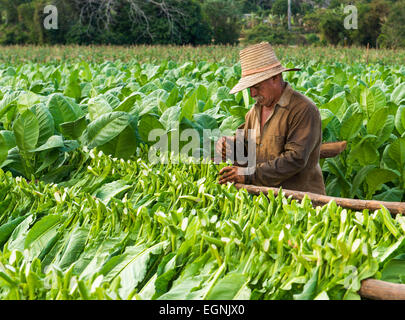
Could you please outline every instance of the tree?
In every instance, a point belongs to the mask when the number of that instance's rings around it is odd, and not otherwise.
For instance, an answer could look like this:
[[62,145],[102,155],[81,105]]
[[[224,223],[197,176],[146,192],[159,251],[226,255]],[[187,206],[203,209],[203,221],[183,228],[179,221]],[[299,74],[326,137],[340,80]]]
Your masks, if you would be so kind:
[[343,24],[344,18],[342,10],[338,9],[332,10],[326,10],[322,17],[321,17],[319,26],[321,33],[323,39],[330,43],[334,45],[343,44],[344,40],[348,38],[348,30],[345,29]]
[[216,44],[234,44],[238,43],[241,29],[241,20],[242,22],[241,13],[242,4],[240,1],[232,0],[206,0],[203,4],[203,8],[204,16],[208,21],[213,33],[213,42]]
[[[276,0],[273,4],[271,10],[273,14],[279,15],[283,15],[287,16],[288,10],[288,0]],[[291,14],[294,15],[301,13],[300,2],[297,0],[291,0]]]
[[[88,44],[92,43],[127,44],[145,43],[150,44],[206,44],[211,42],[211,35],[209,26],[202,18],[201,5],[195,0],[43,0],[0,0],[0,11],[4,11],[4,18],[0,26],[0,43],[6,44],[25,43],[41,44],[46,43],[67,43]],[[58,30],[45,30],[43,23],[47,15],[44,12],[45,5],[54,4],[58,10]]]
[[382,26],[382,32],[378,38],[378,42],[380,46],[391,48],[396,48],[405,47],[405,23],[404,25],[405,17],[405,0],[401,0],[394,4],[391,9],[386,21]]
[[75,8],[79,19],[69,35],[71,41],[119,44],[133,44],[137,43],[152,44],[200,44],[209,43],[210,39],[209,29],[206,22],[202,18],[200,5],[194,0],[100,0],[74,0]]
[[357,5],[358,9],[358,29],[354,30],[349,33],[351,38],[352,42],[357,44],[366,46],[368,44],[373,47],[376,47],[377,43],[377,38],[381,32],[381,28],[383,24],[387,17],[389,10],[389,3],[384,0],[373,0],[370,4],[366,3]]

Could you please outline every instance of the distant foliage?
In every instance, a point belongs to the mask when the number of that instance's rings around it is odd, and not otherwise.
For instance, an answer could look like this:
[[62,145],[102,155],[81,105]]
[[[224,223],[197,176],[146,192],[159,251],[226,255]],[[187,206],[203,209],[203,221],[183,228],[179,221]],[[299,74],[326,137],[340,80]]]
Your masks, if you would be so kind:
[[58,30],[45,30],[43,24],[45,16],[44,9],[50,2],[43,0],[0,0],[1,19],[0,28],[0,44],[21,44],[25,43],[40,44],[48,43],[77,44],[186,44],[198,45],[210,43],[212,34],[210,26],[202,17],[201,4],[194,0],[166,0],[154,1],[132,0],[119,0],[111,1],[111,8],[107,7],[103,1],[91,2],[84,0],[73,1],[63,0],[56,0],[52,2],[58,9]]
[[405,47],[405,1],[404,0],[396,2],[393,7],[386,21],[382,27],[382,32],[378,38],[378,40],[381,46],[386,47],[396,48]]
[[[374,48],[398,48],[405,47],[405,0],[291,0],[291,28],[287,30],[288,20],[288,0],[107,0],[0,0],[0,44],[6,45],[19,44],[100,44],[123,45],[143,44],[152,45],[188,45],[223,44],[229,45],[246,44],[256,41],[269,41],[273,44],[302,45],[367,46]],[[43,24],[45,18],[44,7],[50,3],[58,7],[58,30],[45,30]],[[344,22],[349,13],[344,10],[347,5],[354,5],[357,9],[357,29],[345,29]]]

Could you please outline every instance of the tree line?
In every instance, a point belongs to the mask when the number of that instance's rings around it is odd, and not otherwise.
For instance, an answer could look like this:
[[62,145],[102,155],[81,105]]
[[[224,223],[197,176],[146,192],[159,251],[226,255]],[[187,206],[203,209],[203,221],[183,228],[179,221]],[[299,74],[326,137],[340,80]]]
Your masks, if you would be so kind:
[[[262,41],[268,41],[274,44],[325,45],[368,45],[372,47],[405,47],[405,0],[359,0],[355,1],[343,0],[0,0],[0,44],[118,44],[122,45],[137,44],[189,44],[193,45],[214,44],[236,44],[241,41],[246,43]],[[349,5],[355,5],[357,24],[355,29],[346,29],[343,23],[347,15],[344,8]],[[57,28],[46,28],[43,23],[51,13],[43,11],[47,5],[53,5],[57,10]]]

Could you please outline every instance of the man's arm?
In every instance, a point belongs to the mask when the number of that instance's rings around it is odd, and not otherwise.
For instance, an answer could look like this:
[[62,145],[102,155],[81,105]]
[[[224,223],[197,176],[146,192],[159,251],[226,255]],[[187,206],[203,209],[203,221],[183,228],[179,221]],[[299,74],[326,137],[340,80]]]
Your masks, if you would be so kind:
[[311,153],[319,142],[321,137],[321,118],[317,106],[309,105],[296,113],[291,121],[290,127],[284,148],[284,152],[278,158],[257,164],[253,174],[246,176],[245,184],[259,184],[270,186],[277,186],[287,179],[301,171],[306,165]]

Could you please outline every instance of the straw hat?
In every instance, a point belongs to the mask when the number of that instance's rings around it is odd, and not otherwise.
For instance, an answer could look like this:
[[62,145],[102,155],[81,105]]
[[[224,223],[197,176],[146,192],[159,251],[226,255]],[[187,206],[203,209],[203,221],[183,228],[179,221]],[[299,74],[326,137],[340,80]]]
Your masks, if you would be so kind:
[[261,42],[261,43],[250,46],[240,51],[240,58],[242,70],[242,77],[236,86],[235,85],[229,93],[233,94],[252,86],[285,71],[297,71],[302,70],[297,68],[288,69],[282,66],[278,60],[271,45],[267,42]]

